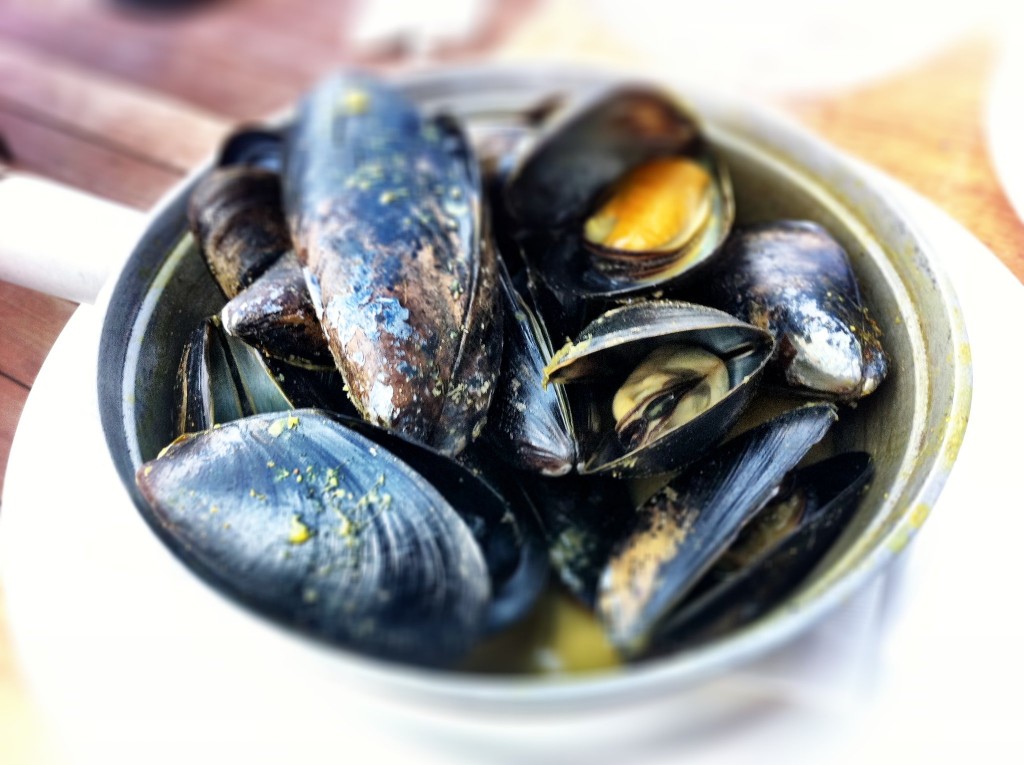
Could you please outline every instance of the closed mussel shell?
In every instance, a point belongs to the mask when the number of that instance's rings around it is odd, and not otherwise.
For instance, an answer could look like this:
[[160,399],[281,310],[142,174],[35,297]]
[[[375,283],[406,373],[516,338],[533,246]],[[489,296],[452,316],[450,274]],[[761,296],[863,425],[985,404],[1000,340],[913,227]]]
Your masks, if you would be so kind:
[[616,547],[601,578],[597,612],[605,623],[612,641],[626,656],[641,657],[666,618],[685,597],[746,524],[770,499],[782,479],[825,434],[838,417],[832,404],[814,404],[789,412],[730,440],[681,473],[637,510],[635,527]]
[[188,210],[189,226],[212,274],[226,297],[232,298],[253,282],[283,254],[291,249],[291,242],[281,206],[281,186],[278,174],[258,167],[232,166],[215,169],[200,180],[190,196]]
[[248,287],[233,298],[222,309],[221,320],[226,332],[260,349],[266,355],[297,366],[322,370],[335,370],[335,365],[314,306],[310,298],[302,268],[293,252],[288,252],[282,256]]
[[311,292],[332,351],[356,406],[367,420],[454,455],[463,450],[483,427],[500,361],[502,337],[496,294],[497,266],[482,210],[479,170],[465,135],[453,120],[426,116],[398,90],[368,75],[340,74],[322,83],[303,101],[287,141],[285,163],[285,206],[298,256],[310,273]]
[[656,638],[657,650],[666,651],[684,644],[692,644],[747,624],[768,611],[805,578],[831,547],[856,510],[873,476],[872,459],[864,452],[850,452],[837,455],[793,472],[783,483],[778,494],[754,518],[695,588],[691,597],[665,621]]
[[[712,308],[674,301],[649,301],[626,305],[603,314],[583,330],[576,340],[559,350],[545,370],[545,383],[566,383],[569,397],[582,396],[590,402],[587,423],[577,422],[586,458],[580,472],[626,477],[657,474],[678,469],[717,443],[735,422],[755,391],[757,377],[771,355],[773,344],[769,333]],[[625,410],[622,415],[615,412],[623,399]],[[697,354],[696,367],[687,354]]]
[[310,409],[291,413],[254,416],[180,439],[138,470],[137,481],[164,536],[175,551],[217,585],[262,612],[345,647],[387,659],[429,665],[447,665],[463,657],[486,627],[490,589],[487,567],[471,531],[447,501],[423,477],[377,444]]
[[378,444],[421,475],[427,477],[432,485],[449,503],[470,529],[482,551],[491,581],[491,599],[488,606],[485,633],[490,634],[505,628],[521,619],[535,603],[547,583],[549,568],[546,549],[531,508],[516,483],[504,477],[507,470],[475,450],[473,454],[460,455],[465,465],[431,448],[403,438],[357,418],[341,416],[334,419]]
[[845,249],[821,225],[807,221],[778,221],[747,226],[736,230],[724,246],[708,278],[682,292],[689,299],[714,306],[772,332],[776,340],[776,353],[768,370],[775,380],[804,393],[851,401],[873,392],[885,377],[888,366],[880,329],[862,301],[858,284]]

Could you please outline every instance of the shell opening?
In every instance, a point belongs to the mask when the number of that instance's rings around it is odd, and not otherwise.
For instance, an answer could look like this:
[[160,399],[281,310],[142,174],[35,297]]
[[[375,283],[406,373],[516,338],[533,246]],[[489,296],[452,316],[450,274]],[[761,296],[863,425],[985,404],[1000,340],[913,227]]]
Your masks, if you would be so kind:
[[722,358],[700,347],[686,344],[671,344],[657,348],[642,360],[616,392],[612,402],[612,414],[616,421],[615,430],[624,448],[630,451],[643,447],[693,419],[723,399],[730,390],[730,378],[726,363]]

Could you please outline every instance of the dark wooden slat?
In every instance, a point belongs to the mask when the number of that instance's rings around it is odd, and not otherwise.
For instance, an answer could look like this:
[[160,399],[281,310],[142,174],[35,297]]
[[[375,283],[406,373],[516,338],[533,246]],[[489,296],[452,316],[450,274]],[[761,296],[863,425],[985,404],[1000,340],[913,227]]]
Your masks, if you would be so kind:
[[[31,5],[8,8],[0,15],[0,34],[42,52],[71,61],[88,70],[119,78],[197,104],[212,112],[252,120],[288,105],[321,74],[347,58],[340,45],[279,33],[243,16],[245,3],[228,3],[207,13],[164,18],[129,16],[115,12],[110,5],[90,3],[85,7],[49,0],[39,0]],[[311,0],[295,3],[297,14]]]
[[23,45],[0,39],[0,108],[20,113],[30,118],[41,118],[55,127],[88,134],[96,141],[132,155],[150,157],[158,163],[185,172],[210,153],[230,127],[226,121],[194,107],[90,73],[69,65],[57,58],[37,53]]
[[[44,176],[105,198],[146,210],[180,177],[179,173],[93,142],[84,136],[73,134],[57,126],[42,124],[38,121],[0,108],[0,130],[14,155],[18,168]],[[47,221],[45,211],[40,211],[40,222],[58,224],[60,221]]]
[[0,325],[3,329],[3,340],[0,346],[0,374],[26,387],[31,386],[42,363],[56,339],[76,307],[74,303],[0,281]]

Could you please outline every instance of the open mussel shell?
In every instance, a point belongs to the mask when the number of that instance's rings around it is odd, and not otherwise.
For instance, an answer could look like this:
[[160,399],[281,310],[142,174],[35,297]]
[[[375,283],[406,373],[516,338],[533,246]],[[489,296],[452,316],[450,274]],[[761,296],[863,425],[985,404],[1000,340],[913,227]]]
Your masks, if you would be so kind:
[[[712,308],[674,301],[649,301],[623,306],[607,312],[586,327],[576,340],[559,350],[545,370],[545,383],[567,384],[569,396],[583,396],[590,402],[588,422],[578,425],[586,459],[579,472],[625,477],[657,474],[678,469],[717,443],[735,422],[755,391],[757,377],[772,353],[773,341],[767,332]],[[676,370],[678,356],[695,348],[721,365],[715,379],[723,381],[712,393],[710,381],[697,369]],[[620,418],[613,409],[626,383],[640,387],[637,405]],[[694,398],[703,397],[704,408],[686,412]],[[664,366],[656,362],[667,350],[669,357]]]
[[847,452],[794,471],[781,486],[778,494],[750,522],[694,589],[692,596],[666,620],[655,639],[656,651],[663,652],[705,640],[749,623],[774,607],[805,578],[831,547],[856,511],[873,475],[872,459],[865,452]]
[[289,252],[282,256],[248,287],[229,301],[221,311],[221,321],[225,331],[260,349],[264,354],[297,366],[321,370],[333,370],[335,366],[314,305],[309,295],[302,267],[293,253]]
[[771,332],[776,340],[776,351],[768,373],[780,383],[811,395],[826,396],[841,400],[854,400],[874,391],[886,375],[888,363],[879,327],[861,301],[859,286],[845,250],[822,226],[808,221],[780,221],[747,226],[736,230],[726,243],[706,279],[684,290],[685,297],[717,307]]
[[210,317],[192,332],[182,354],[176,384],[177,408],[174,431],[176,435],[199,431],[256,414],[283,412],[300,407],[314,407],[344,414],[356,414],[344,393],[340,376],[337,372],[304,369],[264,355],[255,348],[224,332],[218,317]]
[[504,202],[510,214],[532,239],[528,254],[544,279],[560,294],[611,297],[648,292],[675,282],[717,251],[728,233],[736,213],[728,171],[702,136],[697,120],[675,100],[658,90],[628,86],[601,93],[569,108],[527,144],[507,178]]
[[651,159],[683,152],[701,140],[696,120],[683,111],[675,100],[660,91],[641,86],[628,86],[600,92],[565,106],[563,111],[552,116],[529,145],[523,147],[506,185],[505,199],[509,212],[526,228],[545,230],[562,227],[581,221],[596,195],[631,169]]
[[291,242],[281,207],[281,184],[277,174],[259,167],[234,166],[215,169],[199,181],[190,196],[188,210],[189,226],[212,274],[226,297],[230,299],[251,284],[283,254],[291,249]]
[[832,404],[814,404],[786,413],[721,445],[703,459],[687,468],[637,510],[634,529],[616,546],[601,578],[597,606],[613,643],[627,656],[638,657],[644,654],[661,625],[740,532],[744,525],[768,502],[788,471],[792,469],[838,418]]
[[320,85],[302,102],[286,143],[284,182],[286,210],[297,254],[309,272],[311,292],[332,352],[357,408],[367,420],[454,455],[461,451],[482,431],[500,362],[502,339],[496,292],[497,268],[483,209],[478,165],[463,131],[452,119],[426,116],[398,90],[368,75],[338,74]]
[[471,531],[443,496],[416,471],[373,442],[311,409],[285,414],[258,415],[178,439],[157,458],[140,467],[136,481],[173,548],[219,586],[263,612],[332,642],[379,657],[425,665],[448,665],[466,655],[486,627],[491,588],[487,567]]

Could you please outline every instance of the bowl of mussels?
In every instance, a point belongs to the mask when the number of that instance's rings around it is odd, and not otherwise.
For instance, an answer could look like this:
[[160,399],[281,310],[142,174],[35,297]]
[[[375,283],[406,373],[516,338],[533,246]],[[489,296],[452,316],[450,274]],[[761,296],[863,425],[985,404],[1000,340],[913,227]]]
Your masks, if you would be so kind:
[[282,121],[242,127],[159,208],[113,290],[122,310],[107,313],[100,349],[100,411],[114,462],[140,514],[192,575],[227,597],[224,606],[257,613],[332,660],[359,664],[398,684],[505,699],[613,695],[632,682],[650,686],[694,680],[760,655],[809,627],[891,561],[926,517],[953,462],[965,425],[971,385],[966,336],[951,288],[895,204],[848,160],[780,119],[669,86],[588,73],[482,69],[385,77],[345,71],[320,82]]

